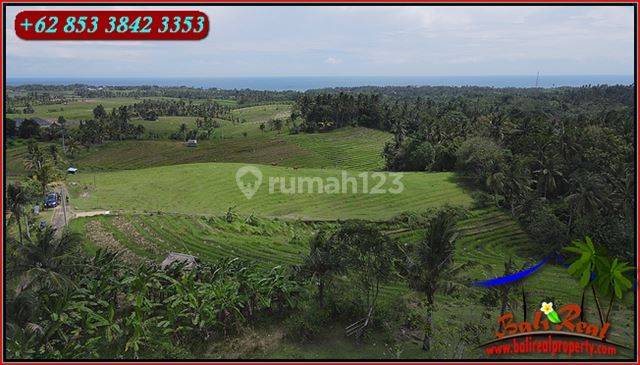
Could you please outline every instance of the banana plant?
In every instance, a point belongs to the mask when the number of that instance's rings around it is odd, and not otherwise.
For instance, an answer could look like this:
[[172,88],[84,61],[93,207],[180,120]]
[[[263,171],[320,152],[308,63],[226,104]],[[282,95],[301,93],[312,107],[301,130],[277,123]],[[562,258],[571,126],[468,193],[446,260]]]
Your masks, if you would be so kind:
[[[598,247],[596,247],[589,236],[586,236],[583,241],[579,240],[574,240],[571,245],[563,248],[564,251],[573,253],[577,256],[566,270],[569,274],[579,279],[579,283],[583,290],[583,298],[585,290],[589,287],[591,288],[596,305],[601,325],[605,323],[601,305],[592,279],[595,274],[597,262],[603,254],[602,250]],[[584,312],[584,308],[581,308],[582,312]]]
[[619,261],[617,258],[612,261],[606,257],[601,256],[597,258],[596,271],[596,276],[595,283],[601,293],[605,296],[609,296],[610,300],[604,322],[608,322],[609,318],[615,299],[621,300],[625,292],[629,291],[633,287],[632,283],[625,275],[625,273],[635,270],[636,268],[628,265],[626,262]]

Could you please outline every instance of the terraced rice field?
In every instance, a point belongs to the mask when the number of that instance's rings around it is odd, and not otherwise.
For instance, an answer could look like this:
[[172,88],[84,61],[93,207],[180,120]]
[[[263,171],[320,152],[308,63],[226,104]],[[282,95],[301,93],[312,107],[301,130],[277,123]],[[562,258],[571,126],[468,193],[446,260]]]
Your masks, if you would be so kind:
[[[217,131],[221,137],[224,132],[224,139],[219,141],[218,136],[209,141],[200,141],[197,148],[186,148],[182,142],[167,140],[149,140],[112,142],[83,151],[71,162],[83,171],[139,169],[143,168],[202,162],[242,162],[292,167],[327,168],[335,168],[365,171],[380,170],[383,166],[383,159],[380,152],[391,135],[387,133],[364,128],[347,128],[327,133],[312,135],[289,135],[272,132],[261,133],[256,123],[229,125],[227,120]],[[248,130],[248,134],[245,138],[241,133]]]
[[284,166],[294,166],[301,162],[313,164],[314,156],[297,146],[275,138],[237,138],[229,140],[217,141],[199,141],[196,148],[186,147],[182,142],[167,140],[153,140],[112,142],[102,146],[94,147],[90,150],[82,152],[73,162],[81,171],[120,170],[140,169],[154,167],[206,162],[241,162],[263,164],[272,164]]
[[[194,255],[205,261],[214,261],[221,258],[240,258],[253,260],[262,265],[270,266],[299,263],[302,254],[306,252],[308,239],[317,228],[318,224],[300,222],[257,219],[247,222],[247,217],[239,217],[231,223],[220,217],[200,217],[180,215],[156,214],[139,214],[111,217],[82,218],[82,224],[97,222],[102,229],[112,234],[122,249],[130,250],[139,256],[157,261],[163,259],[168,252],[180,252]],[[89,234],[90,239],[88,243],[99,247],[104,243]]]
[[[243,194],[236,183],[236,171],[247,164],[215,163],[202,164],[188,164],[145,169],[83,174],[69,177],[74,206],[81,210],[100,209],[129,212],[161,211],[165,212],[206,215],[220,215],[232,206],[240,213],[248,215],[254,212],[263,217],[280,217],[316,220],[354,219],[384,220],[406,210],[420,210],[445,204],[468,205],[472,200],[455,181],[453,173],[405,173],[400,180],[404,189],[395,193],[372,194],[374,188],[382,179],[371,174],[324,169],[298,169],[259,165],[263,178],[259,189],[250,200]],[[384,174],[386,181],[379,189],[393,191],[399,187],[392,175]],[[319,183],[310,183],[301,178],[316,178],[322,182],[322,193]],[[255,183],[248,175],[242,180],[244,184]],[[340,187],[338,191],[330,189],[330,185],[336,186],[335,180]],[[364,193],[364,178],[366,176],[368,193]],[[292,185],[297,193],[289,194],[281,188],[291,191]]]
[[[121,216],[84,218],[74,223],[84,225],[97,223],[117,241],[121,248],[142,258],[160,262],[168,252],[180,252],[194,255],[207,262],[226,257],[236,257],[254,260],[258,265],[273,266],[281,264],[298,264],[308,249],[308,239],[322,226],[336,227],[333,223],[307,223],[295,221],[259,219],[248,224],[247,217],[238,217],[230,224],[221,217],[202,217],[161,214],[138,214]],[[494,303],[494,310],[489,309],[479,301],[490,290],[467,285],[473,282],[502,275],[505,262],[511,257],[518,266],[536,261],[539,257],[528,257],[525,252],[535,247],[514,220],[498,209],[489,208],[471,211],[466,219],[460,220],[455,265],[473,261],[472,266],[465,270],[456,278],[448,278],[462,285],[459,289],[449,293],[441,291],[437,296],[436,302],[440,304],[434,316],[436,329],[446,325],[461,328],[467,323],[477,323],[480,312],[491,316],[486,321],[488,333],[482,335],[489,339],[493,334],[490,329],[498,314],[498,303]],[[512,293],[514,306],[512,310],[521,319],[522,309],[519,305],[522,287],[526,291],[529,313],[533,313],[542,301],[551,300],[560,305],[564,303],[579,303],[581,293],[576,280],[568,276],[564,268],[553,264],[548,264],[537,273],[524,281],[524,286],[515,288]],[[609,339],[632,347],[633,335],[633,313],[625,308],[616,307],[612,313],[612,326],[609,333]],[[404,282],[398,281],[384,285],[381,289],[381,301],[392,301],[411,293]],[[402,242],[411,242],[421,239],[423,230],[410,230],[393,235]],[[591,297],[586,297],[587,318],[595,319],[596,315]],[[104,245],[103,239],[87,245]],[[97,239],[89,233],[88,240]]]
[[385,143],[392,139],[392,134],[372,129],[346,127],[329,133],[287,135],[285,139],[314,154],[317,158],[315,167],[326,167],[331,168],[342,167],[357,170],[368,171],[381,170],[384,166],[384,161],[382,153]]
[[27,148],[25,144],[20,146],[13,147],[5,149],[6,155],[6,173],[7,177],[17,177],[25,175],[27,171],[26,170],[24,164],[25,159],[27,155]]

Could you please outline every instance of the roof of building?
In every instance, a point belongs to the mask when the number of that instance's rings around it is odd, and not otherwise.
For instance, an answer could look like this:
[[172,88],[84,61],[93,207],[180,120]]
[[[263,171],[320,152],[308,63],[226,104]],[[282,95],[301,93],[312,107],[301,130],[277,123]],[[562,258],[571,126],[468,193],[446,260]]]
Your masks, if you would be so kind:
[[197,259],[195,256],[181,253],[170,252],[161,264],[161,268],[165,269],[166,268],[177,262],[181,262],[186,264],[184,267],[189,269],[197,266]]
[[52,125],[52,124],[56,124],[56,122],[51,120],[44,119],[42,118],[35,117],[33,118],[14,118],[14,120],[16,124],[16,128],[19,128],[23,121],[26,120],[30,120],[34,121],[41,127],[48,127]]

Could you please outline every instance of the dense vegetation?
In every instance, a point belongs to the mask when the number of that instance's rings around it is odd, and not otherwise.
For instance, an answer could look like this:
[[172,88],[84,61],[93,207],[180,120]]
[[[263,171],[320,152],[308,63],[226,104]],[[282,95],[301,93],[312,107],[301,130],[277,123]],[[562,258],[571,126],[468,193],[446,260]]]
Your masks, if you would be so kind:
[[395,137],[384,149],[386,168],[392,171],[459,171],[469,182],[486,193],[481,199],[509,209],[549,251],[557,250],[564,242],[590,234],[617,254],[632,258],[635,197],[634,86],[591,86],[582,88],[550,89],[508,89],[432,87],[338,89],[325,92],[313,92],[298,99],[294,113],[299,113],[304,121],[300,127],[307,132],[325,131],[350,125],[358,125],[390,131]]
[[[25,359],[300,357],[468,358],[482,356],[479,339],[493,338],[497,315],[510,311],[524,317],[542,301],[582,304],[589,322],[614,322],[607,340],[631,346],[636,324],[628,291],[633,288],[627,263],[633,252],[635,194],[633,88],[620,86],[548,89],[513,89],[429,87],[370,87],[318,90],[303,93],[183,88],[58,86],[15,86],[7,93],[15,119],[4,119],[8,139],[6,200],[7,240],[6,245],[7,357]],[[344,169],[354,176],[381,170],[404,173],[405,190],[398,194],[266,194],[268,176],[338,178]],[[52,220],[50,209],[35,215],[33,209],[51,189],[66,186],[75,212],[109,208],[113,214],[73,219],[64,230],[40,226],[38,220]],[[570,265],[547,264],[536,275],[515,284],[487,289],[468,284],[524,269],[552,252]],[[246,163],[258,164],[265,177],[264,187],[248,201],[236,187],[235,172]],[[197,257],[197,265],[159,264],[174,251]],[[62,173],[70,164],[81,168],[77,176]],[[52,125],[39,125],[40,119],[61,115]],[[186,147],[181,141],[198,138],[198,148]],[[619,356],[633,356],[621,348]]]
[[117,253],[100,250],[92,257],[77,256],[80,237],[67,233],[56,239],[54,229],[45,229],[23,244],[16,245],[15,262],[11,262],[9,280],[17,280],[16,290],[8,297],[8,352],[12,358],[139,358],[143,353],[145,357],[187,357],[191,354],[206,351],[207,342],[235,333],[242,322],[289,311],[297,306],[303,288],[286,268],[280,266],[269,269],[262,269],[236,259],[221,261],[213,265],[201,264],[187,271],[181,262],[163,269],[151,264],[127,265],[119,259]]

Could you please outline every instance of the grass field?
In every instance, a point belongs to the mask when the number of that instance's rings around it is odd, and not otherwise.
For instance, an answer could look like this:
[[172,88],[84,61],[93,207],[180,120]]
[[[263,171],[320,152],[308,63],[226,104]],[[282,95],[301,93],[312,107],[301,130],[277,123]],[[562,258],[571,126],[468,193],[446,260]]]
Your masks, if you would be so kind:
[[[429,208],[447,203],[456,204],[468,204],[470,199],[454,181],[454,175],[450,173],[406,173],[401,181],[404,185],[404,191],[398,194],[374,194],[352,193],[353,188],[344,186],[348,194],[287,194],[278,192],[280,184],[275,185],[275,193],[269,194],[268,177],[286,177],[285,187],[289,188],[293,177],[318,177],[326,181],[330,176],[342,180],[340,170],[312,169],[298,169],[259,165],[264,176],[261,188],[250,200],[241,193],[236,184],[236,171],[246,164],[214,163],[190,164],[126,171],[81,174],[68,178],[76,184],[71,190],[75,197],[73,204],[80,209],[104,208],[110,210],[137,211],[158,211],[195,214],[219,214],[236,205],[238,212],[249,214],[254,211],[259,215],[311,219],[339,219],[358,218],[375,220],[388,218],[402,211]],[[369,190],[381,179],[369,176]],[[388,178],[383,188],[390,189],[394,187],[392,179]],[[358,177],[358,189],[362,190],[364,182]],[[352,172],[349,176],[356,176],[358,172]]]
[[[145,129],[145,133],[152,133],[157,134],[162,139],[167,140],[171,134],[178,131],[182,124],[186,125],[188,129],[195,129],[197,117],[173,116],[163,116],[154,121],[150,121],[138,119],[131,120],[131,123],[135,125],[142,125]],[[235,124],[228,120],[216,118],[215,120],[219,123],[220,127],[215,129],[212,140],[217,140],[226,139],[243,136],[246,131],[247,136],[257,136],[261,134],[257,122],[250,122]]]
[[269,104],[236,109],[231,112],[235,117],[240,118],[241,121],[251,122],[266,121],[273,118],[286,118],[290,116],[291,110],[291,104]]
[[154,133],[159,135],[164,138],[168,138],[169,135],[179,130],[181,124],[186,124],[189,129],[195,128],[195,123],[196,117],[168,116],[162,116],[154,121],[150,121],[139,119],[135,119],[131,120],[131,124],[138,125],[142,125],[145,129],[145,133]]
[[[236,257],[255,260],[259,265],[272,266],[288,263],[299,263],[300,256],[307,251],[307,241],[316,228],[317,224],[292,221],[284,221],[255,218],[251,223],[247,222],[247,217],[239,217],[231,223],[220,217],[201,217],[167,214],[139,214],[116,217],[108,216],[78,219],[79,224],[85,225],[88,221],[97,222],[106,231],[118,238],[118,242],[122,247],[136,252],[141,256],[160,262],[168,252],[180,252],[194,255],[205,261],[212,262],[221,258]],[[100,241],[89,235],[94,241],[89,240],[88,244],[100,245]]]
[[26,172],[24,164],[24,160],[27,155],[27,149],[26,145],[21,145],[5,149],[6,157],[6,165],[5,163],[6,175],[9,177],[13,177],[24,176]]

